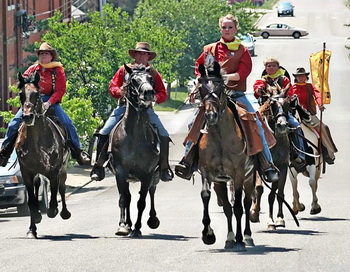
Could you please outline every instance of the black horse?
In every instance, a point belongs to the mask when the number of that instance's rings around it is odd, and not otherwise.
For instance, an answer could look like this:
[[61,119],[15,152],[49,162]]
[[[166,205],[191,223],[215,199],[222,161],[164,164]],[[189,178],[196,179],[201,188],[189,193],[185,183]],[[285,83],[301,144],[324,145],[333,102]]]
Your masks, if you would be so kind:
[[[153,86],[153,79],[150,73],[150,68],[142,65],[134,66],[132,69],[125,65],[126,76],[128,79],[125,87],[126,91],[125,99],[127,100],[126,113],[111,133],[111,153],[110,168],[115,175],[120,199],[119,198],[120,216],[119,227],[115,235],[129,235],[132,237],[137,237],[141,236],[141,223],[142,215],[146,205],[146,197],[149,191],[151,202],[150,217],[147,223],[150,228],[154,229],[158,227],[160,222],[156,215],[154,202],[154,198],[156,187],[159,182],[159,171],[157,168],[159,161],[159,146],[160,142],[155,128],[151,125],[147,111],[153,104],[155,92]],[[132,231],[132,223],[130,215],[130,207],[131,197],[128,179],[131,175],[141,182],[141,186],[139,199],[137,204],[138,210],[138,215],[134,230]]]
[[[250,228],[249,213],[252,201],[252,194],[254,190],[254,181],[253,177],[255,170],[253,162],[248,156],[246,152],[246,146],[243,135],[231,109],[228,105],[228,100],[225,91],[225,85],[220,73],[220,65],[214,61],[212,71],[201,64],[199,68],[201,75],[199,79],[199,91],[205,112],[206,122],[206,127],[202,130],[203,134],[199,142],[199,168],[202,178],[202,187],[201,196],[204,208],[202,221],[204,226],[202,233],[202,239],[205,244],[213,244],[216,240],[214,232],[210,225],[211,221],[209,213],[209,203],[211,195],[211,184],[214,184],[214,189],[221,204],[227,220],[227,239],[225,245],[225,249],[232,249],[236,251],[244,251],[246,245],[254,245],[251,235],[252,233]],[[244,240],[242,230],[242,218],[244,210],[246,214],[245,219]],[[234,234],[232,224],[232,217],[234,213],[236,220],[236,235]],[[233,196],[229,198],[228,196],[232,191]],[[232,208],[231,199],[235,200]],[[231,191],[228,190],[228,184],[230,184]],[[242,201],[244,205],[243,209]]]
[[[275,94],[270,96],[264,104],[260,107],[259,111],[264,118],[268,127],[271,129],[276,139],[276,144],[271,149],[271,153],[275,164],[279,171],[279,180],[271,184],[271,190],[268,197],[269,207],[269,211],[268,230],[274,230],[278,227],[285,227],[285,224],[283,210],[284,190],[288,171],[290,147],[288,122],[289,106],[288,100],[284,94]],[[256,194],[251,212],[251,222],[259,222],[260,202],[263,191],[263,187],[258,175],[257,177]],[[274,221],[273,211],[274,201],[277,196],[278,208],[277,219]]]
[[48,118],[43,110],[39,83],[40,75],[36,73],[30,77],[25,78],[18,74],[19,81],[18,86],[20,90],[19,94],[23,112],[22,117],[23,121],[19,130],[16,142],[16,150],[22,175],[28,194],[28,204],[30,212],[30,226],[27,235],[28,238],[37,238],[37,229],[36,224],[41,222],[42,217],[39,210],[38,195],[40,183],[40,179],[39,174],[43,175],[50,181],[51,197],[47,213],[48,217],[53,218],[57,215],[58,211],[57,192],[60,192],[62,204],[62,210],[60,214],[63,219],[69,219],[71,215],[66,206],[65,195],[65,183],[67,176],[67,163],[69,156],[69,151],[66,139],[66,134],[65,130],[60,128],[52,119]]

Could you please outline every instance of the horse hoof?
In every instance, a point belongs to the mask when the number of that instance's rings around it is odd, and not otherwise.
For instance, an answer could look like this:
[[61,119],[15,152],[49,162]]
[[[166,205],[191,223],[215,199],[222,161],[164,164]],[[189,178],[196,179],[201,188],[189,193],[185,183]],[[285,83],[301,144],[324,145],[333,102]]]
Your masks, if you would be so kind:
[[246,251],[246,248],[245,243],[241,242],[236,242],[234,245],[233,250],[236,252],[241,252]]
[[305,205],[301,203],[300,202],[300,207],[299,211],[301,212],[305,210]]
[[49,208],[47,212],[47,216],[50,218],[54,218],[58,213],[58,209],[57,208],[53,209]]
[[160,223],[159,219],[156,217],[150,217],[148,221],[147,220],[147,224],[151,229],[155,229],[159,227]]
[[311,215],[315,215],[321,212],[321,207],[319,206],[316,208],[312,208],[310,212]]
[[140,230],[135,230],[137,229],[133,230],[130,234],[129,237],[135,238],[139,238],[142,237],[142,234]]
[[275,224],[277,228],[280,227],[285,227],[285,220],[281,218],[277,218],[276,220],[276,224]]
[[252,210],[250,213],[250,220],[252,223],[256,223],[260,222],[259,216],[259,212],[255,211],[257,210]]
[[115,234],[115,235],[120,236],[126,236],[130,234],[131,232],[131,231],[130,227],[119,227],[119,228]]
[[71,217],[71,213],[67,210],[63,211],[63,209],[60,214],[61,218],[65,220],[69,219]]
[[245,235],[243,242],[244,242],[246,246],[255,246],[253,239],[249,236]]
[[274,224],[268,224],[267,229],[267,230],[271,231],[275,231],[276,229],[276,225]]
[[234,247],[235,241],[231,240],[227,240],[226,242],[225,240],[225,244],[224,248],[227,249],[233,249]]
[[28,231],[26,237],[26,238],[31,239],[37,239],[37,233],[32,231]]
[[211,245],[215,243],[216,242],[216,238],[214,233],[210,234],[204,234],[203,232],[202,237],[202,242],[203,240],[204,244],[209,245]]

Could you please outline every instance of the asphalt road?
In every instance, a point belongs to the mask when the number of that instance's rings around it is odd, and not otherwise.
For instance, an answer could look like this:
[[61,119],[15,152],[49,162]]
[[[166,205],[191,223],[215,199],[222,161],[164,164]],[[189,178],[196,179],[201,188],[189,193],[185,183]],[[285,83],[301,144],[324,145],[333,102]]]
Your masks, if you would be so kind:
[[[301,197],[307,209],[298,215],[300,227],[296,226],[290,214],[285,210],[286,228],[272,232],[267,231],[266,224],[268,218],[267,199],[267,188],[263,196],[261,222],[252,225],[253,237],[256,247],[249,247],[246,252],[237,253],[223,249],[226,238],[226,219],[221,209],[216,204],[216,199],[214,193],[210,204],[210,213],[217,240],[214,245],[206,246],[201,240],[202,222],[202,205],[200,197],[200,178],[197,173],[194,183],[176,177],[172,182],[159,184],[156,195],[157,212],[161,223],[158,229],[152,231],[146,224],[149,205],[145,210],[142,229],[143,237],[139,239],[121,238],[114,235],[119,221],[118,197],[113,176],[109,175],[104,181],[90,183],[70,196],[67,201],[68,208],[72,214],[71,220],[63,221],[58,215],[54,220],[44,216],[38,227],[39,240],[24,239],[29,225],[29,217],[19,217],[14,213],[0,214],[0,234],[1,262],[0,271],[218,271],[348,271],[350,267],[349,253],[350,206],[349,202],[350,190],[349,160],[350,146],[347,140],[350,134],[349,114],[350,88],[347,78],[350,74],[349,51],[344,46],[350,43],[347,39],[350,35],[349,28],[344,26],[350,19],[350,12],[345,7],[342,0],[310,0],[306,1],[294,0],[295,10],[295,17],[277,17],[277,11],[271,11],[260,20],[259,24],[268,24],[274,22],[284,22],[308,29],[311,35],[296,40],[288,37],[263,39],[257,38],[256,57],[253,57],[253,71],[248,81],[248,87],[259,77],[263,68],[263,60],[268,56],[275,56],[289,72],[294,72],[297,67],[309,67],[308,59],[310,54],[322,50],[323,41],[332,52],[329,82],[332,94],[332,102],[324,113],[324,120],[330,127],[336,144],[339,150],[335,165],[328,167],[326,172],[319,181],[318,196],[322,211],[319,215],[310,215],[311,193],[306,177],[301,179],[299,185]],[[169,131],[175,144],[170,147],[170,159],[172,166],[182,158],[183,152],[182,142],[195,109],[189,108],[175,114],[159,113],[160,117]],[[131,185],[133,199],[131,213],[135,223],[139,184],[135,183]],[[285,195],[287,201],[291,203],[291,185],[287,182]],[[77,173],[75,183],[82,177]]]

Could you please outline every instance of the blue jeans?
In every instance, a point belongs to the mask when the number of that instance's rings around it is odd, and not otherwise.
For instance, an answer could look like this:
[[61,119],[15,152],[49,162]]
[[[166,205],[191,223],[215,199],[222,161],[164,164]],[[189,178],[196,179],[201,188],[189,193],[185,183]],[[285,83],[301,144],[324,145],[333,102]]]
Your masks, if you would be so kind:
[[[77,149],[81,149],[81,145],[75,127],[70,119],[59,104],[55,104],[50,106],[54,109],[55,114],[58,118],[63,124],[66,129],[68,134],[68,138],[71,142]],[[2,144],[2,148],[4,148],[16,134],[17,133],[19,128],[22,121],[22,108],[20,108],[13,119],[12,119],[8,125],[8,128],[6,133],[5,138]],[[49,101],[48,100],[50,96],[46,95],[42,97],[43,102]]]
[[[126,105],[122,104],[117,107],[111,114],[108,119],[99,133],[102,135],[109,135],[113,128],[120,120],[122,115],[125,113],[126,109]],[[151,107],[147,111],[148,114],[150,119],[150,123],[156,127],[160,136],[164,136],[169,137],[169,134],[161,122],[158,116]]]

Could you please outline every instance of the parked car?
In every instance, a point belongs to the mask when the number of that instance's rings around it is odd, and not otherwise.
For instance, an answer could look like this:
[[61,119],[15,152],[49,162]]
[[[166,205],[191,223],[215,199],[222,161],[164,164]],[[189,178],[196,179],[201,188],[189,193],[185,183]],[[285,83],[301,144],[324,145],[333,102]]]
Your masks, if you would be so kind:
[[[22,177],[18,161],[16,152],[14,151],[11,155],[10,159],[5,167],[0,167],[0,187],[4,187],[2,194],[0,189],[0,209],[5,209],[13,207],[16,207],[19,215],[29,215],[29,211],[27,203],[27,193]],[[44,176],[40,176],[41,184],[39,188],[39,207],[41,212],[44,213],[47,211],[48,205],[48,180]],[[3,141],[3,139],[0,139],[0,146]]]
[[255,56],[255,41],[256,41],[252,34],[247,34],[245,35],[241,35],[238,37],[241,41],[241,44],[245,46],[249,51],[251,55],[251,56]]
[[287,25],[288,24],[274,23],[269,25],[265,27],[260,29],[253,34],[256,36],[261,36],[265,39],[269,38],[271,36],[291,36],[295,38],[296,39],[300,38],[302,36],[306,36],[310,33],[307,30]]
[[277,7],[277,14],[279,18],[282,15],[287,15],[294,16],[294,7],[291,2],[280,2]]

